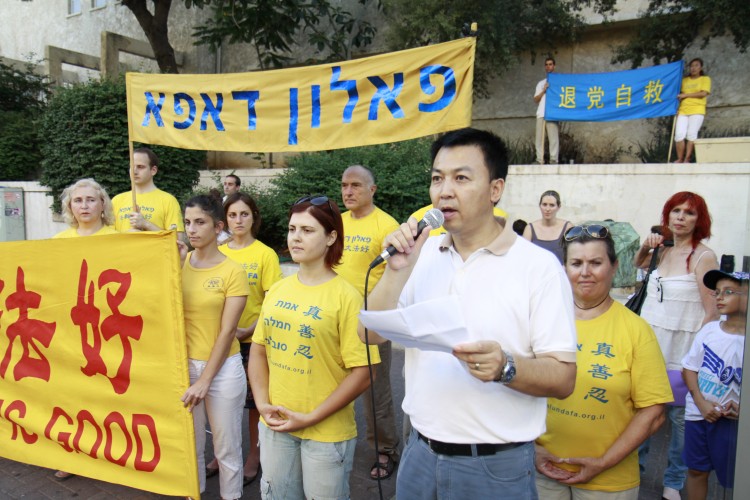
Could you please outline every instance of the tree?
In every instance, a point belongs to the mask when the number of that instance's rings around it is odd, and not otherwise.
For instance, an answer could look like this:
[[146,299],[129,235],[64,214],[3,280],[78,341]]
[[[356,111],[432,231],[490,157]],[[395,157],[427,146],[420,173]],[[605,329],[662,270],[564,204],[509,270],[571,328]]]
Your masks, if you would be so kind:
[[[121,4],[131,10],[145,34],[152,48],[158,65],[162,73],[178,73],[174,50],[169,40],[168,31],[168,20],[173,0],[152,0],[154,7],[154,14],[150,12],[147,6],[147,0],[121,0]],[[210,3],[210,0],[183,0],[188,8],[193,4],[200,7],[204,3]]]
[[49,89],[46,77],[35,72],[35,64],[29,61],[24,67],[16,67],[0,62],[0,180],[29,180],[37,176],[41,158],[37,134],[38,120],[45,107]]
[[[230,43],[252,43],[255,47],[262,67],[278,67],[292,59],[288,55],[296,44],[296,38],[299,33],[305,33],[309,42],[319,53],[327,49],[334,58],[349,59],[352,46],[359,47],[369,44],[376,31],[372,25],[353,16],[349,11],[334,5],[328,0],[182,0],[187,8],[213,6],[213,17],[204,25],[196,27],[195,35],[200,42],[216,48],[226,36]],[[168,20],[173,0],[153,0],[153,13],[148,9],[147,0],[121,0],[121,4],[133,13],[144,32],[154,52],[158,66],[163,73],[178,73],[174,50],[168,37]],[[363,5],[371,0],[358,0]]]
[[648,7],[641,16],[636,35],[626,44],[616,49],[613,62],[631,62],[633,69],[641,66],[646,59],[656,64],[677,61],[683,58],[686,50],[700,39],[700,49],[705,48],[714,37],[730,36],[741,53],[746,52],[750,43],[750,26],[747,21],[750,16],[750,2],[746,0],[651,0]]
[[515,63],[523,53],[530,53],[534,57],[538,51],[551,52],[559,45],[575,40],[585,25],[580,12],[583,7],[593,7],[596,12],[605,16],[614,11],[615,0],[465,0],[458,2],[451,0],[384,0],[384,9],[389,21],[389,44],[394,49],[411,48],[455,39],[461,36],[461,27],[476,20],[479,25],[475,71],[475,89],[479,95],[486,96],[490,78],[505,71]]
[[[370,44],[377,30],[371,23],[357,18],[349,11],[340,6],[335,6],[326,0],[228,0],[216,3],[213,17],[204,25],[197,27],[194,34],[199,40],[197,44],[206,44],[215,49],[225,38],[231,43],[246,43],[254,46],[262,69],[273,67],[277,68],[288,64],[294,59],[290,56],[300,34],[307,36],[307,43],[319,53],[328,53],[327,60],[347,60],[351,58],[353,47],[360,48]],[[362,5],[368,4],[370,0],[357,0]]]

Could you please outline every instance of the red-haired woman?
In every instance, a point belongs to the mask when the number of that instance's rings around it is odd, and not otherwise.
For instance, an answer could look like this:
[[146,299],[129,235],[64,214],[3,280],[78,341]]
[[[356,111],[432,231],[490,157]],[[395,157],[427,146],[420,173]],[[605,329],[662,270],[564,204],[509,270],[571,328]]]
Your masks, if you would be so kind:
[[[718,319],[719,315],[715,300],[703,283],[703,277],[709,270],[718,269],[717,257],[714,252],[701,241],[711,236],[711,218],[705,201],[700,195],[690,192],[678,192],[667,201],[662,211],[662,235],[652,233],[646,239],[633,260],[638,267],[646,268],[650,261],[650,253],[657,247],[662,247],[664,240],[674,240],[674,246],[661,248],[658,265],[649,280],[646,299],[640,314],[653,328],[664,356],[673,390],[675,401],[667,413],[672,426],[667,467],[664,474],[664,490],[663,497],[669,500],[679,499],[679,491],[683,487],[687,470],[681,458],[684,438],[684,417],[686,388],[681,376],[681,361],[690,348],[697,332],[705,323]],[[648,448],[648,441],[641,448],[641,466],[644,467]]]
[[[259,428],[262,475],[261,480],[261,497],[266,499],[349,498],[349,481],[356,441],[356,428],[353,402],[369,385],[366,348],[357,335],[358,315],[363,299],[357,290],[332,269],[340,261],[343,251],[343,225],[338,207],[325,196],[307,196],[297,201],[290,209],[287,242],[293,260],[300,265],[298,273],[274,284],[266,295],[252,340],[249,367],[249,376],[256,405],[262,418]],[[369,354],[373,362],[379,362],[377,347],[372,347]]]

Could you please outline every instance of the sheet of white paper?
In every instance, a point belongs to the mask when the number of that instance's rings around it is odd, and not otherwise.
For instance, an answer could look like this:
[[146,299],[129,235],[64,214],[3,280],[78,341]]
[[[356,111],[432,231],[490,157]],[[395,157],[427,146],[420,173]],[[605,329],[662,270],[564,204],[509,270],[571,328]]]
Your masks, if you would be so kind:
[[361,311],[359,317],[363,325],[387,339],[407,347],[428,351],[437,351],[451,353],[454,345],[471,341],[461,307],[455,296],[448,296],[415,304],[405,308],[386,311]]

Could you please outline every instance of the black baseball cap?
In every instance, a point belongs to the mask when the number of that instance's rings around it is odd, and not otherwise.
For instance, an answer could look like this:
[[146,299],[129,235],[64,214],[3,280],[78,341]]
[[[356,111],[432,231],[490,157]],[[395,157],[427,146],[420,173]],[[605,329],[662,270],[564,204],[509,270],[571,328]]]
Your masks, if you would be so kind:
[[718,270],[711,270],[706,273],[703,278],[703,283],[708,289],[715,290],[717,282],[722,279],[729,279],[740,283],[750,281],[750,273],[744,272],[736,272],[728,273]]

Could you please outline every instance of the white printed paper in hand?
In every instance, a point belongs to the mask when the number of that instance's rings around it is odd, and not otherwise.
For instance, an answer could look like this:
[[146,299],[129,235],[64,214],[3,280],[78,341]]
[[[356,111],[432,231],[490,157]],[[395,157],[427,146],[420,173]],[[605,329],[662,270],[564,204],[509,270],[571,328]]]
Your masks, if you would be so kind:
[[461,307],[456,297],[449,296],[417,303],[406,308],[384,311],[360,311],[359,318],[363,325],[387,339],[410,348],[415,348],[426,351],[436,351],[450,353],[455,345],[471,341]]

